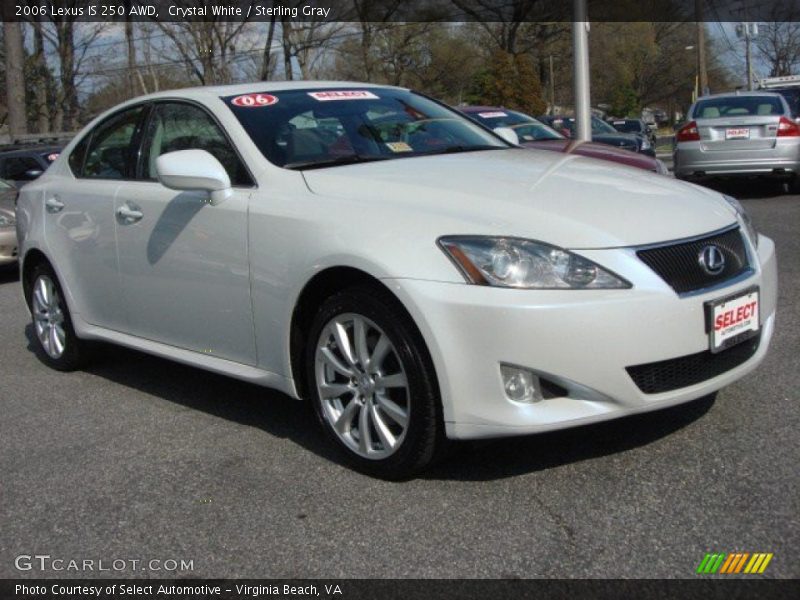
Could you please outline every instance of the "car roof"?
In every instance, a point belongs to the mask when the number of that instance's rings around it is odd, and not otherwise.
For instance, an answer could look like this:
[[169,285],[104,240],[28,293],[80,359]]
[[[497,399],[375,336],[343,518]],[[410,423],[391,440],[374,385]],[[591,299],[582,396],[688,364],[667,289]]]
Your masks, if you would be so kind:
[[190,99],[207,99],[211,97],[223,97],[243,94],[265,92],[275,92],[322,88],[339,89],[355,88],[384,89],[406,89],[392,86],[349,81],[280,81],[274,82],[257,81],[241,84],[202,86],[176,89],[162,91],[134,98],[130,102],[146,101],[161,98],[171,98],[180,97]]
[[730,97],[743,97],[752,96],[775,97],[780,97],[780,94],[774,92],[756,91],[740,91],[738,92],[731,92],[709,95],[698,98],[697,102],[710,99],[714,99]]

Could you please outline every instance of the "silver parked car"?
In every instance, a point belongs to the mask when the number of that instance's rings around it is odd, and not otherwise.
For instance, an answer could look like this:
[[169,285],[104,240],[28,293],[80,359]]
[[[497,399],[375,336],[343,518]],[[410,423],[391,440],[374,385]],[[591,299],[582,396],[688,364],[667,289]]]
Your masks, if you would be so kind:
[[778,94],[759,92],[714,95],[699,99],[690,109],[687,117],[688,123],[677,132],[674,159],[676,177],[683,179],[698,179],[704,177],[742,175],[764,175],[788,180],[795,186],[800,172],[800,127],[793,119],[791,111],[784,98]]

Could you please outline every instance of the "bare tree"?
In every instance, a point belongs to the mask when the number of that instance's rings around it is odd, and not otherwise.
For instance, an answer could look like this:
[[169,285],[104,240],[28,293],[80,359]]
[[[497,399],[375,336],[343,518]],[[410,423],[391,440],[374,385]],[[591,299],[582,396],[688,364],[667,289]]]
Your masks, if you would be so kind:
[[769,65],[769,76],[783,76],[792,75],[800,64],[800,23],[793,21],[786,21],[782,22],[768,22],[761,25],[759,35],[755,40],[755,45],[761,58]]
[[52,0],[51,5],[56,9],[62,9],[56,14],[55,10],[49,14],[47,22],[42,24],[41,31],[45,41],[54,49],[58,60],[58,85],[54,97],[55,111],[51,117],[51,126],[55,131],[77,129],[80,114],[79,89],[92,75],[86,64],[93,58],[91,52],[97,39],[106,28],[106,23],[94,23],[78,22],[79,9],[85,9],[88,0]]
[[531,30],[547,22],[555,21],[566,14],[568,4],[564,3],[556,4],[542,0],[511,0],[501,3],[491,0],[450,0],[467,17],[479,23],[485,30],[496,47],[504,52],[513,56],[529,52],[541,39],[536,35],[531,35]]
[[24,64],[25,58],[23,43],[22,31],[20,23],[9,20],[9,13],[13,11],[13,7],[7,3],[3,3],[5,60],[6,100],[8,115],[8,123],[9,135],[13,137],[27,133],[27,120],[25,102]]
[[[184,63],[189,72],[196,78],[201,85],[206,85],[231,82],[232,76],[230,65],[239,49],[236,45],[240,35],[249,23],[247,20],[237,21],[224,20],[227,18],[207,16],[204,21],[194,20],[187,20],[180,22],[166,22],[156,21],[157,25],[172,43],[180,61]],[[176,0],[172,3],[187,9],[196,6],[197,2],[190,0]]]
[[33,36],[33,54],[31,58],[31,84],[34,92],[37,129],[40,134],[50,132],[51,106],[50,100],[52,96],[52,76],[47,65],[44,36],[41,16],[37,16],[32,22]]

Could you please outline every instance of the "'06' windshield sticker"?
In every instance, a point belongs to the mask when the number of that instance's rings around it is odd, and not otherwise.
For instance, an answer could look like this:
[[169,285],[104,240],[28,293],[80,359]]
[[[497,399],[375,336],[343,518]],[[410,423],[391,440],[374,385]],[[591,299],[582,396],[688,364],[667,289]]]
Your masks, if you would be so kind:
[[333,91],[308,92],[308,95],[319,101],[353,100],[370,99],[380,99],[377,95],[365,90],[331,90]]
[[243,107],[263,107],[273,105],[278,102],[278,98],[269,94],[246,94],[235,97],[231,101],[231,103],[236,106]]

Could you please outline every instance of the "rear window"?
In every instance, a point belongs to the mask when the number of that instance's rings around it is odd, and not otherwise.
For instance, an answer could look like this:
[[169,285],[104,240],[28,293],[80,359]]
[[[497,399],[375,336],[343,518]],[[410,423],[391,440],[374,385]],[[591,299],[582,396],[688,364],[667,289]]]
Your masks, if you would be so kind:
[[387,88],[349,89],[311,89],[247,94],[223,98],[266,158],[275,165],[290,168],[306,168],[366,160],[383,160],[449,152],[508,148],[507,144],[460,114],[424,97],[409,91]]
[[785,111],[783,104],[779,97],[761,96],[731,96],[698,101],[693,112],[693,118],[700,119],[706,119],[725,118],[741,116],[770,116],[783,115]]
[[621,132],[632,133],[637,133],[642,131],[642,126],[639,121],[631,120],[615,120],[610,122],[616,130]]

